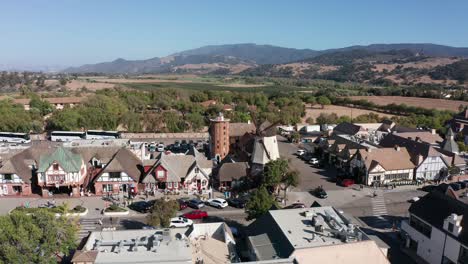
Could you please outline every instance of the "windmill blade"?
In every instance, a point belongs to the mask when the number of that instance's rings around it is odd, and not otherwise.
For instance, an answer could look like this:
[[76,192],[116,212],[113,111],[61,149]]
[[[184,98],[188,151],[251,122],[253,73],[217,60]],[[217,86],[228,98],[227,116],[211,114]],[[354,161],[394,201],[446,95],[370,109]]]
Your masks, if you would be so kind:
[[279,124],[281,122],[277,121],[272,124],[261,130],[261,132],[267,131],[271,128]]
[[255,127],[255,134],[257,135],[261,135],[259,134],[260,132],[260,122],[258,122],[256,113],[252,111],[251,113],[250,111],[250,113],[252,120],[253,123]]
[[263,138],[258,140],[261,142],[259,143],[261,143],[264,150],[266,154],[268,159],[271,160],[271,158],[270,154],[267,149],[265,144]]

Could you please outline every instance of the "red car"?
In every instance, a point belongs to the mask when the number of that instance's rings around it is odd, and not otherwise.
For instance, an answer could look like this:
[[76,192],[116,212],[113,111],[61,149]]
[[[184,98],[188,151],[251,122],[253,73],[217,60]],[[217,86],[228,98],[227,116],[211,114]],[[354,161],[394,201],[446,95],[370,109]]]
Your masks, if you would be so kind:
[[350,179],[343,179],[341,183],[343,185],[341,186],[347,187],[351,186],[355,184],[354,180]]
[[182,200],[178,200],[179,208],[179,210],[183,210],[183,209],[187,208],[187,206],[186,202]]
[[184,217],[188,219],[202,219],[208,217],[208,213],[205,211],[197,210],[196,210],[183,214],[183,218]]

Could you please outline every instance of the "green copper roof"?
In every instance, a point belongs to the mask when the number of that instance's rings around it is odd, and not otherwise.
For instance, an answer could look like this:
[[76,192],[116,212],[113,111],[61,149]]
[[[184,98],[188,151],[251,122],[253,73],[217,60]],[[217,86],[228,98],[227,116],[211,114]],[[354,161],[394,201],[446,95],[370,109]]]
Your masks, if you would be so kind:
[[44,172],[56,161],[60,166],[62,168],[67,172],[77,172],[80,170],[82,162],[81,156],[79,154],[75,154],[68,150],[62,147],[58,147],[51,155],[41,155],[39,165],[38,172]]

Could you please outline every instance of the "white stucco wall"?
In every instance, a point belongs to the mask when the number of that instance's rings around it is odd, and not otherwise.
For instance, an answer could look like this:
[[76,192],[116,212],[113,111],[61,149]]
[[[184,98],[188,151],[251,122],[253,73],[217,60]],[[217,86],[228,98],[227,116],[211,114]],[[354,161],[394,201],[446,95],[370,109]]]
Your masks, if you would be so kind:
[[417,255],[421,257],[426,261],[431,264],[440,264],[441,262],[445,238],[445,234],[436,228],[432,228],[431,237],[429,238],[419,232],[409,225],[409,222],[403,220],[402,224],[402,228],[413,240],[417,241],[418,245],[417,251]]
[[433,180],[439,176],[439,172],[444,168],[447,168],[446,164],[443,161],[441,157],[437,156],[431,156],[433,157],[428,157],[417,167],[416,172],[416,178],[423,178],[426,180]]

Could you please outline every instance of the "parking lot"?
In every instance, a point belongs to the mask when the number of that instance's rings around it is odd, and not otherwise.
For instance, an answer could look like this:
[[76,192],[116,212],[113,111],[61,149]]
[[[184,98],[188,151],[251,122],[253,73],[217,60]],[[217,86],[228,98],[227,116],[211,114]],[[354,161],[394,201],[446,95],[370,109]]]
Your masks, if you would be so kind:
[[336,175],[336,170],[334,167],[330,167],[320,168],[313,166],[299,158],[297,154],[298,147],[294,144],[290,143],[283,138],[278,135],[278,144],[280,156],[289,160],[291,168],[298,170],[299,174],[299,183],[298,187],[294,188],[293,191],[306,192],[313,190],[318,186],[322,186],[326,190],[342,190],[346,188],[337,185],[334,180]]

